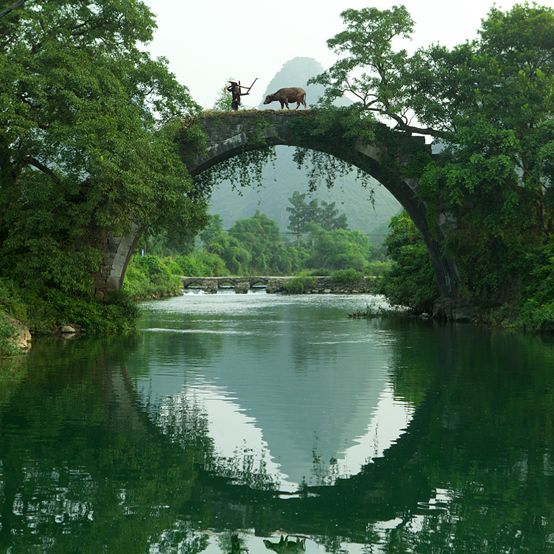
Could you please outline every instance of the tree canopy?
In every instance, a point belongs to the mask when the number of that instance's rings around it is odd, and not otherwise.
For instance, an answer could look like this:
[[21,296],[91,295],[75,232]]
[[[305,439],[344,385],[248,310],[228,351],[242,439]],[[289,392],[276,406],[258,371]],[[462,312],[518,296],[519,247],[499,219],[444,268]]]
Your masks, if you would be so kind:
[[97,240],[107,234],[123,234],[136,224],[145,231],[167,227],[197,227],[203,220],[204,202],[191,196],[192,182],[177,154],[173,139],[173,121],[198,109],[187,89],[176,81],[163,59],[152,59],[142,46],[151,40],[155,24],[153,15],[145,4],[139,0],[105,1],[52,0],[46,3],[28,2],[0,19],[0,198],[2,206],[0,221],[0,249],[1,269],[19,280],[30,279],[52,286],[85,293],[90,290],[90,275],[99,262]]
[[326,86],[325,106],[346,93],[355,98],[354,108],[363,120],[386,122],[399,132],[427,135],[441,152],[419,170],[419,196],[426,206],[429,226],[444,239],[443,248],[457,261],[462,277],[462,295],[482,305],[497,306],[506,302],[519,302],[535,281],[532,268],[545,258],[544,250],[553,241],[554,213],[553,169],[554,165],[554,9],[527,3],[516,5],[506,12],[494,6],[483,21],[476,38],[449,49],[440,45],[417,49],[413,54],[395,47],[399,39],[409,39],[414,23],[405,7],[396,6],[388,10],[369,8],[342,12],[345,29],[330,39],[327,44],[339,57],[337,62],[313,80]]

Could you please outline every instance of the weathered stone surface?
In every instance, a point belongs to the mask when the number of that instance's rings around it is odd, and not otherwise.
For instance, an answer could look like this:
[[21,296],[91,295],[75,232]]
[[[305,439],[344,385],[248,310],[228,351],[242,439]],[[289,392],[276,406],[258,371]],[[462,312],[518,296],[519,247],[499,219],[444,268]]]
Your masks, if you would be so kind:
[[[264,285],[267,293],[278,293],[283,292],[285,283],[296,277],[284,276],[254,276],[252,277],[182,277],[183,289],[200,289],[209,293],[213,293],[223,289],[234,289],[236,293],[245,293],[254,288],[258,290]],[[316,276],[312,278],[314,281],[314,287],[304,293],[335,294],[346,294],[369,293],[375,292],[375,280],[371,277],[365,277],[350,288],[341,283],[335,283],[331,277],[327,276]]]
[[32,336],[30,331],[28,327],[18,320],[7,316],[9,322],[16,330],[16,335],[10,339],[13,343],[16,348],[22,352],[26,352],[30,349],[32,342]]
[[70,325],[63,325],[60,330],[61,333],[64,334],[75,334],[79,331],[76,328]]
[[405,177],[403,169],[420,153],[429,151],[422,137],[407,136],[382,126],[376,136],[381,135],[384,139],[376,139],[370,142],[361,139],[353,146],[344,145],[341,141],[329,141],[324,135],[316,136],[298,133],[298,119],[303,117],[304,123],[316,118],[318,113],[310,111],[292,111],[288,112],[267,110],[261,111],[252,110],[229,113],[211,114],[197,121],[209,140],[204,152],[191,157],[182,156],[192,175],[196,175],[221,162],[245,151],[272,145],[296,146],[318,150],[330,154],[355,166],[371,175],[393,194],[413,220],[428,248],[435,271],[440,292],[443,296],[453,298],[458,297],[459,275],[455,262],[443,254],[437,239],[429,229],[425,204],[417,197],[418,181],[413,177]]
[[98,238],[99,247],[103,249],[103,258],[101,266],[98,272],[94,275],[95,295],[99,299],[103,299],[111,292],[121,288],[126,270],[135,246],[139,233],[139,225],[137,224],[132,226],[126,235],[117,237],[105,235]]

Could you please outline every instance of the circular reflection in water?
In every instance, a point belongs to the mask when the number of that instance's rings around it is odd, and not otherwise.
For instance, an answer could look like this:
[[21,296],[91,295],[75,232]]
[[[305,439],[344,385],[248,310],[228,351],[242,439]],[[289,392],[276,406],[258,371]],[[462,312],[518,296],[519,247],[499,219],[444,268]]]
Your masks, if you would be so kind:
[[407,402],[395,398],[388,378],[395,335],[365,321],[349,321],[347,313],[383,300],[374,296],[332,296],[326,295],[282,296],[258,293],[246,295],[224,294],[213,295],[191,294],[166,301],[146,304],[141,333],[141,346],[135,354],[138,358],[130,364],[132,377],[141,402],[147,407],[151,418],[167,436],[186,445],[195,429],[204,428],[214,447],[209,469],[244,484],[291,493],[305,486],[332,485],[338,478],[357,474],[363,465],[378,456],[396,440],[409,423],[414,408]]

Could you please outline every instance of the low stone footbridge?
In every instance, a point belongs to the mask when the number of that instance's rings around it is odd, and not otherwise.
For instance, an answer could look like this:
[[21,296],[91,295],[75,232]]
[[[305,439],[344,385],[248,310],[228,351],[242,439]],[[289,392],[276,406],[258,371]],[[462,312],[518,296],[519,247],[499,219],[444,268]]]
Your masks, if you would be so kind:
[[[366,134],[355,140],[340,140],[330,132],[319,131],[318,111],[295,111],[252,110],[233,112],[208,112],[191,121],[184,122],[182,130],[176,138],[183,161],[187,166],[191,175],[196,176],[224,161],[249,151],[280,145],[299,147],[324,152],[350,164],[369,174],[390,191],[408,213],[419,230],[429,251],[441,296],[448,298],[457,298],[459,289],[459,277],[455,262],[445,254],[439,228],[433,233],[429,226],[426,206],[418,196],[417,161],[431,154],[423,138],[410,136],[390,129],[383,125],[373,125],[371,138]],[[102,268],[95,276],[96,293],[99,298],[111,291],[121,287],[126,268],[140,232],[140,222],[123,237],[106,237]],[[199,142],[190,138],[201,135],[204,140]]]
[[[199,289],[209,293],[216,293],[220,290],[234,289],[235,293],[246,293],[250,290],[265,289],[267,293],[277,293],[286,291],[286,284],[296,278],[289,276],[263,276],[241,277],[231,276],[229,277],[182,277],[183,290],[190,290]],[[376,278],[366,276],[354,283],[341,283],[328,276],[315,276],[306,278],[304,293],[319,294],[351,294],[376,292]]]

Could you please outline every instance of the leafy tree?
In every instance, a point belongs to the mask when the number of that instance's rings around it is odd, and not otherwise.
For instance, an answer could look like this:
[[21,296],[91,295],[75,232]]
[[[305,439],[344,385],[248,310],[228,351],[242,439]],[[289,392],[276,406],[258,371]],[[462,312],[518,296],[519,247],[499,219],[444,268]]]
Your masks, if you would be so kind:
[[177,119],[198,109],[186,89],[175,80],[164,59],[154,60],[141,47],[151,39],[155,24],[150,11],[142,1],[93,0],[89,2],[55,0],[41,4],[30,2],[2,18],[0,24],[0,162],[0,270],[18,281],[63,289],[68,293],[86,295],[92,292],[90,275],[97,269],[100,261],[99,248],[108,235],[124,233],[137,224],[146,231],[168,228],[194,228],[203,223],[204,201],[192,195],[192,182],[177,155],[173,139]]
[[305,232],[308,224],[313,221],[317,220],[318,209],[317,200],[313,199],[308,203],[306,201],[307,194],[295,191],[288,200],[291,205],[286,207],[286,210],[289,214],[289,223],[288,228],[296,237],[298,244],[300,241],[301,235]]
[[343,229],[328,230],[313,222],[309,228],[309,254],[307,265],[314,268],[337,269],[347,269],[351,268],[363,272],[368,263],[371,252],[371,246],[367,237],[362,232]]
[[340,213],[334,202],[330,202],[322,201],[319,211],[319,222],[322,227],[327,230],[340,229],[348,229],[348,223],[346,214]]
[[213,253],[221,256],[223,252],[229,245],[229,237],[223,226],[223,222],[222,217],[217,214],[210,216],[209,221],[205,228],[201,231],[199,235],[203,245],[207,252]]
[[311,223],[317,223],[323,228],[328,230],[335,229],[348,229],[348,224],[346,214],[340,214],[334,202],[327,203],[323,200],[320,207],[317,199],[311,199],[309,203],[305,201],[308,194],[295,191],[289,199],[290,206],[285,209],[289,212],[289,230],[294,233],[299,245],[302,234],[306,233]]
[[356,105],[369,113],[379,114],[394,121],[403,127],[407,127],[408,95],[406,72],[409,56],[405,50],[394,51],[392,43],[395,38],[408,38],[413,30],[413,20],[404,6],[395,6],[389,10],[378,10],[377,8],[349,9],[340,14],[347,28],[327,41],[328,46],[341,58],[327,70],[311,81],[326,86],[324,102],[328,105],[346,93],[352,94],[356,99]]
[[256,274],[267,274],[275,271],[279,273],[289,273],[292,269],[287,250],[280,236],[278,224],[259,211],[253,217],[236,221],[229,231],[230,236],[236,239],[247,252],[251,254],[250,272]]
[[432,305],[439,295],[429,254],[424,243],[413,222],[406,213],[402,213],[392,218],[389,226],[390,232],[385,241],[388,255],[393,263],[391,270],[384,281],[384,292],[394,304],[410,306],[421,312],[432,312]]
[[493,7],[483,21],[477,38],[450,49],[437,45],[417,50],[411,57],[406,51],[393,48],[395,38],[409,38],[414,24],[405,8],[346,10],[342,15],[346,29],[329,40],[328,45],[339,57],[337,62],[313,81],[327,86],[325,104],[347,92],[356,98],[355,108],[362,118],[381,120],[406,133],[419,133],[440,140],[443,152],[420,171],[420,195],[427,205],[429,222],[436,232],[446,236],[445,248],[458,262],[463,282],[463,295],[481,306],[494,307],[506,302],[519,302],[527,283],[533,279],[528,254],[543,249],[553,231],[554,100],[554,9],[535,4],[520,4],[505,12]]
[[212,215],[208,226],[199,234],[206,251],[222,258],[229,272],[233,274],[239,274],[248,273],[253,255],[247,250],[237,238],[229,234],[223,227],[223,219],[218,215]]
[[214,104],[213,109],[221,111],[232,111],[232,97],[230,93],[224,87],[219,93]]

